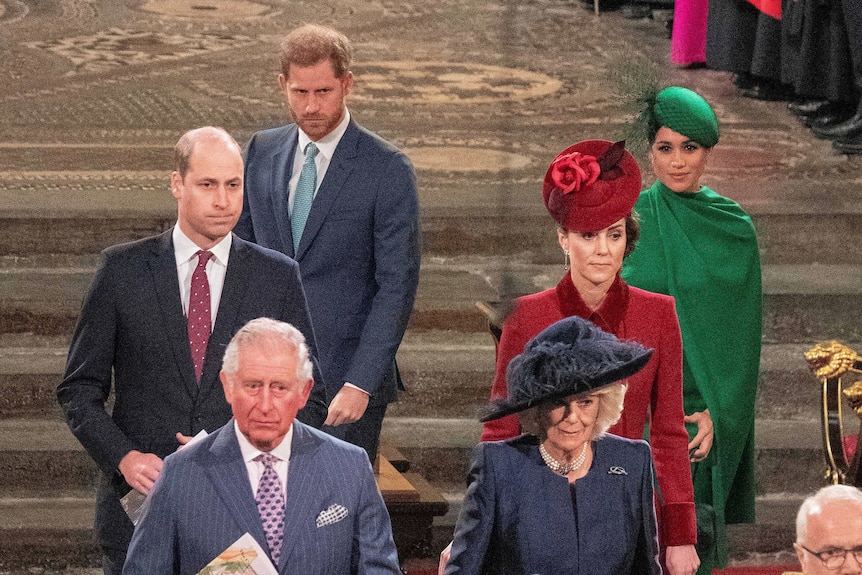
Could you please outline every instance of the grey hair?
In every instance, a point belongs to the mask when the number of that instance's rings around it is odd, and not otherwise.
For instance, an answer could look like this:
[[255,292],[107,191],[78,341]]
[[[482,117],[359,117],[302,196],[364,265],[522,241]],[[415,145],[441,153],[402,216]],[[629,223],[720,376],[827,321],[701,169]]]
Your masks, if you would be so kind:
[[222,368],[231,386],[239,367],[239,349],[254,345],[274,349],[285,348],[295,350],[296,356],[296,376],[298,380],[305,381],[313,377],[313,368],[305,338],[303,334],[291,324],[268,318],[257,318],[246,323],[233,337],[226,348],[222,364]]
[[855,487],[848,485],[832,485],[822,488],[814,494],[805,499],[801,505],[796,518],[796,540],[798,544],[806,541],[808,516],[819,511],[824,504],[834,501],[854,502],[862,506],[862,491]]
[[[598,409],[595,423],[590,440],[596,440],[603,436],[611,426],[618,422],[623,410],[624,397],[628,386],[622,383],[616,383],[580,395],[577,397],[595,397],[598,401]],[[550,425],[549,413],[554,407],[554,402],[547,401],[540,404],[519,414],[521,427],[524,432],[537,436],[541,441],[547,437],[547,430]]]

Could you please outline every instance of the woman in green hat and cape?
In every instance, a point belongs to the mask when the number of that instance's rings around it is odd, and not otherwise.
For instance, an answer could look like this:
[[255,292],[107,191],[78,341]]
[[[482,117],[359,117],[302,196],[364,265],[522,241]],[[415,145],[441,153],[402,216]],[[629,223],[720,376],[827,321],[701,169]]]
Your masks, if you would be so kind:
[[713,567],[727,565],[725,524],[754,522],[754,425],[762,326],[761,268],[756,234],[749,215],[735,202],[699,184],[711,151],[719,138],[718,121],[711,107],[698,93],[677,86],[666,88],[649,99],[638,121],[645,126],[650,147],[650,159],[657,182],[641,194],[635,208],[641,219],[641,236],[636,250],[624,261],[623,278],[633,286],[675,297],[683,341],[684,406],[689,430],[693,480],[698,517],[698,553],[702,562],[697,573],[710,573]]

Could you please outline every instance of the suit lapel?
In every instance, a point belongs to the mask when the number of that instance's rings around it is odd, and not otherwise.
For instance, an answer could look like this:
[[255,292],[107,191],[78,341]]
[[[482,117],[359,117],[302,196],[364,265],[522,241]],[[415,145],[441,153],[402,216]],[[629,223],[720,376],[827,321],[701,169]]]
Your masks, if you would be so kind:
[[319,447],[320,440],[309,433],[303,424],[294,421],[294,430],[288,474],[284,537],[278,568],[282,572],[297,543],[307,536],[307,529],[314,523],[321,498],[319,494],[320,483],[314,472],[313,460]]
[[188,391],[192,398],[197,396],[198,388],[195,379],[194,368],[189,347],[186,318],[183,313],[176,263],[172,239],[172,229],[162,233],[149,264],[162,318],[161,324],[165,330],[168,343]]
[[300,261],[308,250],[314,238],[323,224],[327,215],[339,196],[353,170],[353,160],[357,154],[357,144],[360,133],[358,128],[352,120],[340,141],[331,160],[325,176],[315,196],[295,258]]
[[295,252],[290,221],[289,198],[289,182],[292,174],[293,160],[298,140],[298,132],[295,125],[291,125],[287,131],[284,140],[278,144],[271,158],[272,165],[270,169],[271,177],[271,197],[273,205],[272,213],[275,218],[275,224],[278,230],[284,250],[285,255],[293,257]]
[[216,433],[218,434],[208,452],[206,461],[203,462],[203,468],[228,511],[235,519],[243,532],[247,532],[255,538],[264,550],[268,549],[265,535],[260,517],[248,477],[248,472],[240,450],[234,429],[233,418]]

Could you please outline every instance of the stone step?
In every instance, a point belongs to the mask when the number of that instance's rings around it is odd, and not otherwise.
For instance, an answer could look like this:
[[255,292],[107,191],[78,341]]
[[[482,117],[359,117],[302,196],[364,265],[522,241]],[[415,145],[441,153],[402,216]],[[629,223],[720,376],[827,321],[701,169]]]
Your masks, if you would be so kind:
[[[96,486],[98,470],[60,418],[55,420],[3,419],[0,425],[0,497],[44,496],[48,494],[63,496]],[[382,438],[395,447],[411,462],[411,471],[417,472],[433,484],[458,484],[466,474],[470,452],[479,439],[481,428],[477,420],[464,418],[416,418],[390,416],[384,422]],[[820,485],[826,467],[822,453],[820,429],[817,420],[771,420],[759,419],[756,424],[757,489],[760,494],[810,491]],[[791,461],[793,473],[787,471]],[[852,423],[848,416],[848,430]]]
[[[430,331],[413,329],[407,332],[398,354],[399,366],[407,388],[398,401],[390,406],[388,414],[395,417],[460,418],[474,417],[479,407],[487,402],[495,368],[495,352],[492,336],[484,332]],[[68,343],[67,336],[39,337],[30,335],[9,334],[0,340],[0,416],[16,418],[26,417],[56,419],[61,417],[54,390],[63,377]],[[758,417],[777,419],[814,419],[819,415],[820,385],[805,363],[803,354],[817,342],[812,341],[801,343],[777,344],[765,343],[762,348],[760,378],[756,407]],[[852,349],[862,350],[862,343],[847,342]]]
[[[862,266],[806,265],[769,265],[764,267],[764,341],[784,343],[827,339],[862,340],[862,308],[856,304],[862,289]],[[557,266],[538,266],[505,259],[489,261],[472,257],[452,259],[431,258],[423,264],[417,298],[410,324],[413,329],[446,329],[458,331],[484,331],[487,326],[484,316],[475,308],[475,301],[496,300],[501,293],[530,293],[555,285],[563,271]],[[0,329],[4,333],[32,333],[48,335],[70,334],[94,271],[91,258],[89,267],[34,267],[29,264],[0,267]]]
[[[34,254],[94,254],[108,246],[160,232],[175,222],[175,203],[168,191],[169,172],[154,166],[142,166],[144,170],[100,171],[80,163],[66,168],[72,171],[30,172],[26,179],[16,172],[0,172],[0,222],[6,233],[0,255],[26,256]],[[533,167],[528,174],[489,181],[485,173],[463,173],[461,186],[471,188],[470,194],[453,194],[451,178],[434,171],[420,172],[422,187],[420,192],[423,250],[427,256],[498,255],[529,254],[532,263],[554,263],[560,259],[552,223],[539,199],[538,186],[544,170]],[[764,262],[778,264],[854,264],[862,255],[862,212],[858,209],[862,195],[857,186],[848,186],[843,193],[831,195],[829,206],[812,205],[810,183],[781,180],[762,182],[755,192],[721,176],[712,178],[728,196],[737,199],[751,214],[759,233]],[[544,159],[536,157],[533,163],[544,166]]]
[[[826,467],[823,451],[819,420],[781,420],[757,419],[755,430],[757,475],[756,480],[758,494],[810,492],[821,485]],[[481,432],[481,424],[473,419],[436,419],[387,417],[384,423],[382,437],[397,447],[411,463],[411,470],[415,470],[433,483],[450,484],[454,478],[465,477],[469,462],[469,455]],[[845,429],[857,432],[859,420],[845,413]]]

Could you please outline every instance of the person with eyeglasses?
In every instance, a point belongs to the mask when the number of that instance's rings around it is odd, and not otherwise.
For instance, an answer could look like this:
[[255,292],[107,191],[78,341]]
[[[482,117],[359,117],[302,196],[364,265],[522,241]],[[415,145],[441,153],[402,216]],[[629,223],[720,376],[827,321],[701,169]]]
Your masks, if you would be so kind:
[[794,547],[805,575],[862,575],[862,491],[854,487],[846,485],[833,485],[823,488],[805,500],[798,511],[796,522],[796,540]]

